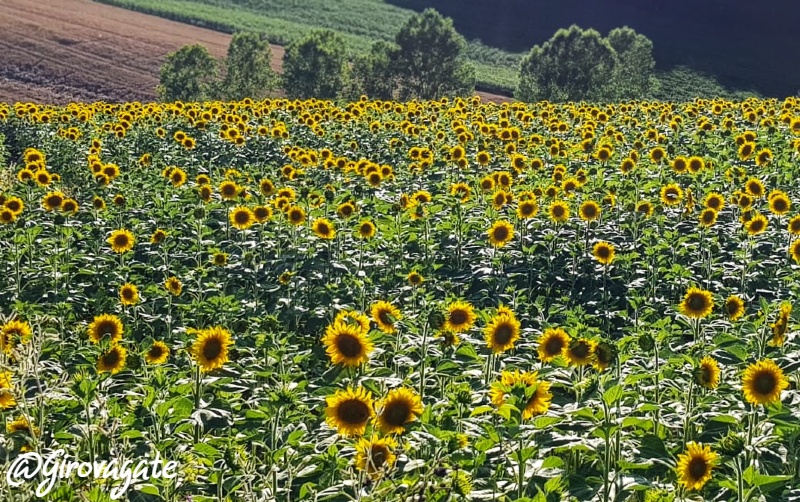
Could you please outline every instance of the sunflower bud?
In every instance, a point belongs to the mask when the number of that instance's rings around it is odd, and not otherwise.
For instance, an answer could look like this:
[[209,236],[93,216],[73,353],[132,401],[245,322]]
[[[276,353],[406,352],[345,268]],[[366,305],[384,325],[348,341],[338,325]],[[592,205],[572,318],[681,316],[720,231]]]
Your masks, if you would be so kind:
[[652,336],[648,334],[643,334],[638,339],[638,344],[641,350],[650,352],[649,351],[653,349],[655,345],[654,340]]
[[430,327],[434,330],[441,329],[445,321],[444,315],[440,311],[436,310],[429,313],[427,321],[428,321]]
[[745,441],[741,436],[731,430],[727,435],[720,439],[717,446],[717,450],[724,455],[734,457],[743,451]]

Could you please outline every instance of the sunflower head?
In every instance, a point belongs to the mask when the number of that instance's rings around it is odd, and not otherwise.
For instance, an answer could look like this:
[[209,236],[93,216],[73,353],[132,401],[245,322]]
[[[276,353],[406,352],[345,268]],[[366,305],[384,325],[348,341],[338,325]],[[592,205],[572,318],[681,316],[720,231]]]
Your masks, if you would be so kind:
[[595,244],[593,248],[593,255],[596,260],[603,265],[610,265],[614,261],[615,255],[615,247],[610,243],[604,241],[600,241]]
[[111,236],[109,237],[107,241],[111,246],[113,251],[120,254],[131,250],[135,243],[134,235],[128,230],[124,229],[120,229],[112,232]]
[[551,361],[563,353],[565,348],[568,347],[571,341],[570,336],[561,328],[547,328],[538,339],[538,352],[540,360],[544,363]]
[[775,364],[772,360],[767,359],[751,364],[744,372],[742,381],[744,397],[750,403],[754,405],[762,404],[765,405],[780,401],[782,390],[788,387],[789,383],[783,373],[782,369]]
[[579,339],[574,339],[567,345],[563,348],[563,354],[569,363],[575,366],[583,366],[595,363],[597,342],[594,340],[583,338],[577,338]]
[[167,291],[174,296],[179,296],[182,292],[182,282],[176,277],[172,276],[165,280],[164,286]]
[[242,206],[238,206],[232,210],[229,216],[230,223],[236,228],[240,230],[244,230],[252,226],[257,219],[250,208]]
[[683,299],[679,307],[680,312],[688,317],[700,319],[706,317],[711,313],[714,304],[711,292],[694,287],[690,287]]
[[312,230],[319,238],[327,240],[331,240],[335,237],[336,233],[335,227],[331,221],[325,218],[317,218],[312,224]]
[[370,239],[374,237],[376,233],[376,229],[375,225],[372,221],[368,220],[363,220],[357,228],[357,234],[359,238],[364,239]]
[[421,285],[424,281],[424,277],[420,273],[416,271],[412,271],[407,275],[407,279],[410,285],[417,287]]
[[615,344],[605,341],[600,341],[595,348],[595,358],[592,365],[599,371],[603,371],[616,361],[618,354],[618,350]]
[[520,323],[511,311],[496,314],[484,329],[484,335],[487,346],[494,353],[501,353],[512,349],[520,336]]
[[553,396],[550,390],[550,383],[538,379],[538,372],[520,372],[519,370],[511,371],[504,370],[501,374],[500,379],[492,384],[489,393],[492,404],[500,408],[512,398],[521,414],[521,419],[526,420],[538,415],[546,413],[549,409]]
[[395,325],[396,321],[401,319],[402,315],[399,309],[388,302],[384,301],[379,301],[373,305],[371,309],[372,318],[380,330],[388,334],[396,333]]
[[121,340],[123,333],[123,325],[121,320],[116,315],[110,314],[103,314],[95,317],[88,327],[88,334],[91,341],[97,344],[106,337],[110,340],[111,344],[115,344]]
[[113,375],[118,373],[124,369],[127,356],[127,350],[120,345],[113,345],[107,352],[100,356],[97,365],[98,372],[109,372]]
[[202,372],[209,372],[222,367],[224,363],[229,361],[229,346],[233,344],[230,332],[222,327],[217,326],[199,331],[198,335],[190,349],[192,355]]
[[549,210],[549,216],[552,221],[557,223],[561,223],[566,222],[569,218],[570,214],[569,207],[565,202],[561,201],[555,201],[550,205]]
[[397,456],[392,452],[397,446],[397,442],[390,436],[380,438],[375,434],[369,439],[363,438],[359,440],[355,447],[356,451],[355,464],[357,469],[367,472],[371,477],[375,478],[379,477],[382,472],[391,468],[395,462]]
[[128,306],[137,304],[139,301],[139,297],[138,288],[134,285],[130,283],[126,283],[121,286],[119,291],[119,295],[120,301],[123,305]]
[[410,389],[404,387],[391,390],[381,402],[378,407],[381,410],[376,417],[376,426],[385,434],[401,433],[405,431],[405,425],[415,420],[423,411],[423,407],[420,396]]
[[297,226],[301,225],[305,222],[306,216],[305,210],[299,206],[291,206],[286,213],[287,217],[289,221],[292,225]]
[[338,433],[347,436],[355,436],[363,434],[370,419],[375,413],[371,393],[362,387],[355,389],[351,388],[337,391],[334,395],[326,398],[326,421],[331,427],[336,428]]
[[468,331],[474,324],[477,317],[471,304],[463,301],[456,301],[448,306],[444,322],[444,329],[456,333],[462,333]]
[[341,364],[348,367],[356,367],[368,362],[370,353],[374,350],[374,346],[367,336],[367,333],[359,323],[355,324],[339,320],[333,323],[326,328],[322,341],[326,348],[326,352],[331,360],[332,364]]
[[500,220],[502,221],[496,221],[488,231],[489,240],[492,245],[496,247],[503,247],[514,238],[514,231],[513,227],[509,222]]
[[720,379],[720,369],[717,361],[713,358],[709,356],[705,356],[695,368],[693,372],[694,379],[697,385],[709,389],[713,389],[718,386]]
[[737,320],[743,316],[745,312],[745,307],[744,300],[737,295],[732,295],[727,298],[723,307],[725,313],[728,318],[732,321]]
[[689,490],[700,490],[711,478],[711,471],[718,457],[717,454],[711,451],[710,446],[703,446],[694,442],[690,442],[685,453],[678,455],[678,460],[676,469],[679,483]]
[[170,351],[167,345],[161,341],[155,341],[145,354],[145,360],[148,364],[152,364],[156,365],[165,363],[169,356]]
[[600,206],[595,202],[590,200],[582,203],[579,209],[579,215],[582,220],[587,221],[592,221],[598,219],[600,216]]

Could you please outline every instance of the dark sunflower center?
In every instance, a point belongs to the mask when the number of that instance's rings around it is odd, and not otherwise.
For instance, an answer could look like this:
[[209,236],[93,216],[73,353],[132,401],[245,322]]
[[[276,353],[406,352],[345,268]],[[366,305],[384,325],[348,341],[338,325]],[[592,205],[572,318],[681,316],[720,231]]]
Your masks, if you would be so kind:
[[295,222],[297,222],[301,220],[302,218],[302,214],[298,211],[292,211],[290,214],[290,219]]
[[554,217],[559,218],[563,216],[564,212],[564,211],[563,207],[559,206],[555,206],[552,210]]
[[584,209],[584,215],[589,218],[595,217],[597,213],[597,211],[596,207],[592,206],[586,206]]
[[773,206],[776,211],[784,211],[787,209],[787,205],[785,200],[783,199],[778,198],[773,201]]
[[708,211],[703,213],[703,221],[706,223],[710,223],[714,218],[714,213],[710,211]]
[[386,406],[383,415],[386,422],[394,426],[401,426],[408,421],[410,413],[410,409],[407,402],[395,402]]
[[125,300],[129,300],[133,299],[134,295],[134,294],[133,290],[129,288],[125,288],[122,292],[122,295]]
[[526,216],[532,215],[533,211],[533,205],[529,204],[524,204],[521,209],[521,213]]
[[609,257],[610,255],[610,250],[608,247],[602,246],[597,249],[597,254],[599,258],[605,259]]
[[229,197],[234,195],[236,191],[235,187],[225,185],[227,186],[223,187],[222,192],[224,195],[229,196]]
[[774,375],[768,372],[762,372],[757,374],[754,380],[753,387],[755,391],[759,394],[764,395],[768,395],[774,392],[777,382]]
[[450,313],[450,320],[451,324],[458,326],[462,325],[466,323],[468,318],[467,312],[463,310],[455,310]]
[[700,371],[700,375],[701,381],[703,384],[707,384],[711,382],[712,378],[712,372],[710,367],[706,366],[702,366]]
[[159,346],[152,346],[149,352],[150,357],[154,359],[157,359],[163,356],[163,349]]
[[378,317],[382,324],[388,325],[392,325],[392,320],[389,312],[385,310],[379,312]]
[[341,354],[348,358],[357,357],[361,353],[362,345],[357,337],[347,334],[343,334],[338,337],[336,344],[338,349]]
[[330,231],[329,227],[325,224],[320,224],[318,227],[319,232],[324,235],[327,235]]
[[102,321],[98,326],[97,330],[100,336],[108,335],[112,337],[116,334],[117,331],[116,326],[113,322],[109,321]]
[[369,417],[369,408],[365,403],[357,399],[351,399],[341,403],[338,409],[338,419],[349,424],[363,424]]
[[236,213],[235,217],[235,221],[239,224],[245,224],[250,221],[249,220],[249,215],[246,211],[241,211]]
[[589,353],[589,347],[586,343],[580,342],[573,346],[570,350],[571,354],[575,357],[581,359],[588,357]]
[[341,214],[346,217],[350,216],[351,215],[353,211],[351,207],[352,206],[343,206],[341,209]]
[[562,339],[558,337],[550,337],[545,344],[545,349],[546,353],[550,356],[555,356],[561,353],[564,346],[564,343]]
[[508,236],[508,229],[505,227],[497,227],[494,231],[494,236],[495,240],[501,241],[506,239]]
[[212,338],[207,340],[203,347],[203,355],[205,359],[209,361],[213,361],[217,359],[220,355],[222,351],[222,344],[220,340],[216,338]]
[[511,326],[505,323],[499,325],[495,330],[494,336],[495,342],[499,344],[504,345],[509,343],[511,339],[513,334],[513,330]]
[[110,367],[114,367],[118,364],[120,360],[120,356],[117,350],[113,350],[103,356],[103,362],[105,366]]
[[373,446],[371,449],[371,463],[377,468],[381,467],[386,461],[387,453],[384,447],[380,446]]
[[690,460],[688,467],[688,472],[690,476],[693,480],[698,480],[705,476],[707,472],[707,463],[705,459],[701,457],[697,457]]
[[52,196],[48,198],[48,204],[52,207],[60,206],[62,202],[62,198],[58,196]]
[[706,306],[705,298],[701,295],[697,294],[693,294],[687,299],[687,304],[690,310],[695,311],[700,311],[705,310]]
[[127,235],[123,234],[121,234],[116,236],[114,240],[114,244],[119,247],[124,247],[128,245],[128,239]]

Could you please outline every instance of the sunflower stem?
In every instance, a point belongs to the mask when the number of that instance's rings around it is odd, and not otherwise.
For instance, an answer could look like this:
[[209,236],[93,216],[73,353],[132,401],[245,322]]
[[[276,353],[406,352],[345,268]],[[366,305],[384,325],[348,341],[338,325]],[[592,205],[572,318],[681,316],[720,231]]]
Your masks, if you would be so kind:
[[524,489],[525,460],[523,456],[524,444],[524,436],[520,430],[519,433],[518,465],[518,473],[519,477],[518,488],[518,499],[521,499],[523,497]]
[[[200,409],[202,393],[202,377],[199,365],[195,369],[195,388],[194,397],[195,411]],[[196,422],[194,432],[194,443],[197,444],[200,440],[201,426],[199,422]]]

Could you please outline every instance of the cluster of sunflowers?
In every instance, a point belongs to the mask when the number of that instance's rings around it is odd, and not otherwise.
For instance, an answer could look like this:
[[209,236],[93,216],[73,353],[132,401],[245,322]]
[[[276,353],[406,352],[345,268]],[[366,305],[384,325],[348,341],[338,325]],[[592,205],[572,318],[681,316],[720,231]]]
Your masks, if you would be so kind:
[[[0,104],[0,132],[7,136],[11,162],[0,171],[0,405],[6,411],[7,460],[24,451],[67,447],[81,459],[157,448],[164,456],[204,466],[143,490],[169,500],[187,496],[241,500],[336,497],[378,500],[434,499],[588,499],[617,500],[789,499],[800,495],[800,422],[796,417],[799,349],[793,305],[800,290],[800,176],[800,100],[787,100],[533,104],[484,104],[477,98],[402,103],[364,99],[350,103],[285,100],[189,103]],[[76,486],[63,496],[78,498],[86,487]],[[76,435],[76,424],[93,433]]]

